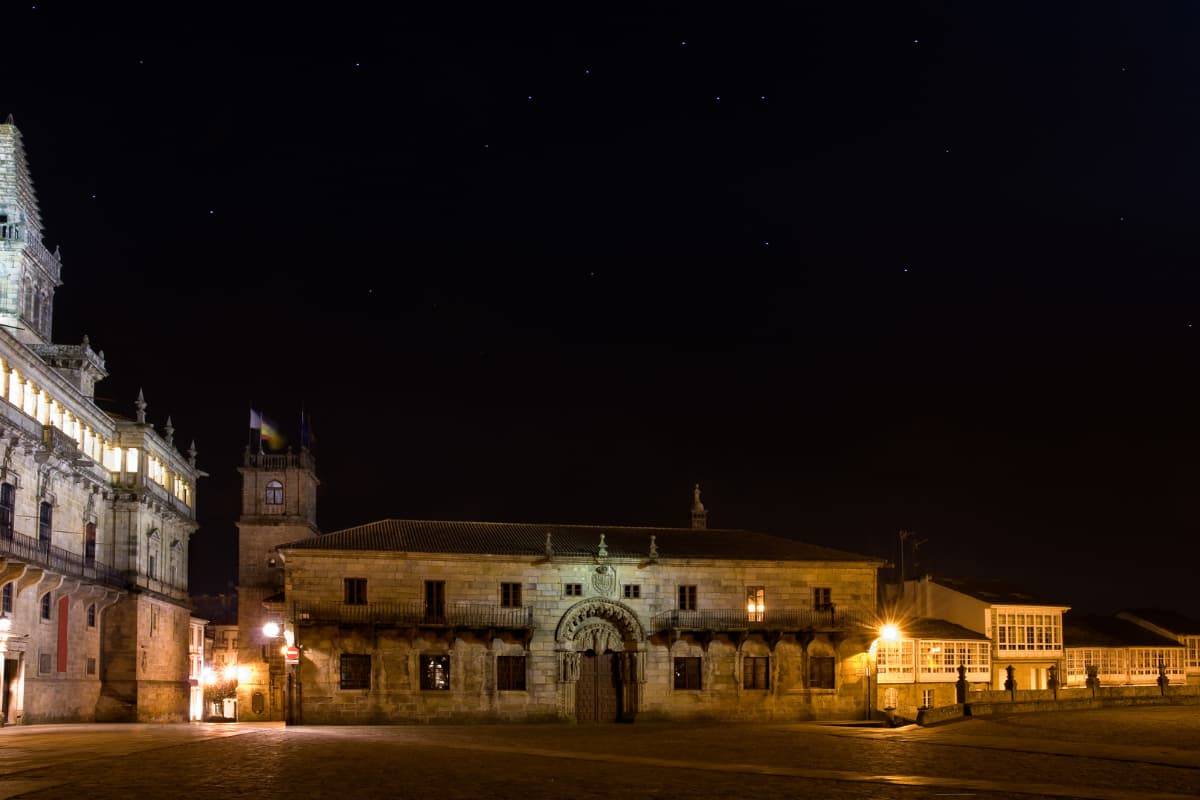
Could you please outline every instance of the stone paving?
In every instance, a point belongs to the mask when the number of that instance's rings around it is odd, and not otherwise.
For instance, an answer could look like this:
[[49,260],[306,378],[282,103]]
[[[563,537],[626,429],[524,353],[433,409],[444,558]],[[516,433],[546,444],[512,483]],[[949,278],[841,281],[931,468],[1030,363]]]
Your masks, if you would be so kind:
[[[643,724],[628,726],[503,725],[464,727],[306,727],[229,725],[129,726],[39,726],[0,730],[0,798],[119,798],[185,795],[190,798],[322,798],[326,797],[473,798],[809,797],[813,798],[1058,797],[1121,800],[1200,796],[1200,709],[1153,708],[1043,714],[962,723],[931,729],[877,729],[815,725]],[[1177,753],[1178,763],[1163,763],[1156,753]]]

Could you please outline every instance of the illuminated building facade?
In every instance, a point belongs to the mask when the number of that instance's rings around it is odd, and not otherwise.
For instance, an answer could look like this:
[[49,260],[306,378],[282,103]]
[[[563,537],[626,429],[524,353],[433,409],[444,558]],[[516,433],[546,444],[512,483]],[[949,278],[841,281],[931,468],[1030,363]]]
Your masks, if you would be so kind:
[[55,344],[51,337],[54,292],[61,282],[61,260],[43,246],[41,219],[19,131],[10,119],[0,126],[0,656],[1,719],[7,724],[61,721],[185,721],[189,712],[189,608],[187,600],[188,539],[195,530],[195,485],[202,473],[196,468],[194,446],[185,457],[176,450],[170,418],[159,432],[146,420],[146,401],[139,393],[134,419],[105,412],[94,403],[94,385],[107,376],[104,353],[93,350],[86,338],[79,344]]
[[[867,652],[874,637],[878,560],[761,533],[709,529],[697,491],[690,528],[635,527],[384,520],[355,528],[279,543],[275,556],[281,591],[265,599],[265,619],[279,623],[279,638],[242,625],[254,652],[283,693],[264,709],[305,724],[497,720],[574,720],[584,722],[678,718],[795,719],[862,717],[867,711]],[[281,650],[287,640],[299,646],[299,665],[284,665]],[[240,719],[256,719],[242,706]],[[256,477],[257,492],[268,490]]]

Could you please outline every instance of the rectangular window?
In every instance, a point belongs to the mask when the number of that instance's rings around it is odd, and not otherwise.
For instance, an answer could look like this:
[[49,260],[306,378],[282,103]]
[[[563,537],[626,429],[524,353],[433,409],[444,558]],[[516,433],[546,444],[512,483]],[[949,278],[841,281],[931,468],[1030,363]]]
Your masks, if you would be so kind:
[[674,662],[674,690],[701,690],[701,657],[675,657]]
[[5,614],[11,614],[13,610],[13,598],[14,584],[11,582],[5,584],[0,592],[0,613]]
[[43,501],[39,507],[38,540],[38,544],[41,549],[47,551],[49,550],[52,542],[52,530],[53,506],[48,502]]
[[623,587],[623,595],[625,599],[640,599],[640,584],[625,584]]
[[0,538],[13,539],[14,527],[15,497],[15,487],[11,483],[0,484]]
[[993,632],[998,650],[1006,652],[1023,651],[1057,651],[1061,649],[1061,613],[1042,614],[1001,612],[993,614],[995,620]]
[[578,597],[582,596],[582,584],[578,583],[564,583],[564,596],[571,597]]
[[697,587],[694,585],[680,585],[678,588],[678,609],[685,611],[693,611],[697,610]]
[[526,691],[526,656],[498,656],[496,665],[497,671],[497,690],[502,691]]
[[420,660],[420,690],[441,691],[448,691],[450,687],[450,655],[421,655]]
[[96,673],[96,669],[97,665],[96,658],[92,657],[88,657],[86,661],[86,674],[93,677]]
[[921,708],[925,709],[929,709],[933,708],[934,696],[934,691],[931,689],[922,689],[922,697]]
[[743,658],[743,688],[748,690],[769,689],[770,672],[769,663],[769,657],[752,657],[748,656]]
[[363,605],[367,604],[367,579],[363,578],[344,578],[344,603],[348,605]]
[[39,653],[38,670],[39,674],[49,674],[52,669],[52,656],[48,653]]
[[825,587],[815,587],[813,590],[813,606],[815,610],[822,611],[827,611],[832,609],[831,588]]
[[502,582],[500,585],[500,603],[502,608],[517,608],[521,607],[522,584],[515,582]]
[[751,622],[763,622],[765,614],[765,588],[760,586],[747,587],[747,600],[746,604],[747,620]]
[[835,689],[835,657],[810,657],[810,688]]
[[371,683],[371,656],[366,654],[349,654],[343,653],[340,657],[340,680],[339,685],[340,689],[370,689]]
[[425,617],[427,622],[433,624],[444,624],[446,619],[445,604],[445,581],[424,581],[425,593]]

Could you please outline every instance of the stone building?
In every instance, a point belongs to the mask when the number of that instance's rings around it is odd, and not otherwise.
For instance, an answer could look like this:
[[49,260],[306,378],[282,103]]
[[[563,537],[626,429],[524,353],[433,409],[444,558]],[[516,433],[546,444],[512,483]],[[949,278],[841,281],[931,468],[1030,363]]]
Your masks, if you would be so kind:
[[[248,492],[244,505],[261,519],[263,503],[282,501],[291,522],[270,533],[252,521],[254,554],[272,575],[262,612],[253,625],[242,623],[242,657],[261,661],[250,704],[240,708],[241,720],[284,716],[309,724],[497,720],[573,720],[588,722],[666,718],[791,719],[864,717],[868,710],[867,663],[874,637],[878,560],[757,532],[709,529],[697,489],[690,528],[386,520],[319,536],[310,524],[311,457],[292,454],[271,476],[261,455],[242,469]],[[280,652],[286,643],[299,645],[299,665],[287,667]],[[263,622],[277,622],[280,637],[266,637]],[[290,541],[277,538],[290,526],[304,534]],[[295,514],[286,501],[292,492],[300,494]]]
[[189,608],[187,600],[188,539],[195,530],[195,483],[204,474],[196,468],[194,445],[184,457],[177,451],[170,418],[159,432],[147,420],[145,399],[139,394],[133,419],[102,411],[94,401],[94,385],[107,376],[104,353],[93,350],[86,337],[79,344],[55,344],[51,337],[54,292],[61,283],[61,256],[43,246],[41,218],[20,134],[10,117],[0,128],[0,653],[1,721],[9,723],[96,720],[187,720],[189,701]]

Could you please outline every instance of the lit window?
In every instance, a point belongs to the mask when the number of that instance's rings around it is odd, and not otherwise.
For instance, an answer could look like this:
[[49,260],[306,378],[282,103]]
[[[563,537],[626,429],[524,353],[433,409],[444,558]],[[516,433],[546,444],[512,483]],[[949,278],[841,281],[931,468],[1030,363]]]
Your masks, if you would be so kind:
[[445,691],[450,690],[450,657],[446,655],[421,655],[420,660],[420,690]]
[[126,472],[133,473],[137,473],[139,469],[139,451],[135,448],[129,448],[126,453]]
[[934,698],[934,691],[931,689],[922,689],[922,697],[921,708],[925,709],[929,709],[933,708]]
[[746,608],[748,621],[753,622],[760,622],[764,621],[765,609],[765,588],[760,586],[747,588],[747,595]]
[[273,480],[267,483],[265,490],[265,503],[269,506],[281,506],[284,502],[284,488],[282,483],[277,480]]

